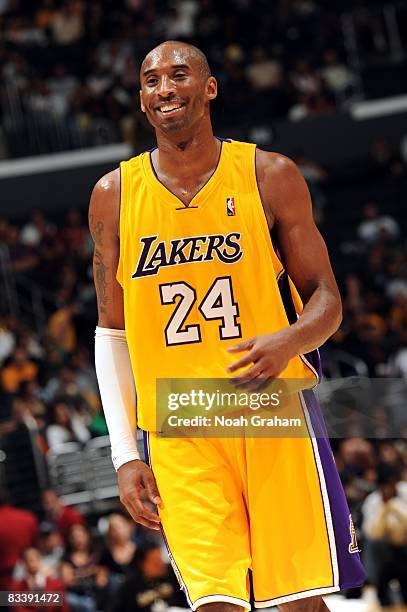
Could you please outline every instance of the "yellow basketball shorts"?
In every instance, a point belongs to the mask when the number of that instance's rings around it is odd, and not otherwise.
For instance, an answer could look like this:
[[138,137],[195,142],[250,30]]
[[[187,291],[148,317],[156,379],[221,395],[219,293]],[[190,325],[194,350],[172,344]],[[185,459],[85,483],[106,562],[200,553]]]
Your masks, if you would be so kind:
[[209,602],[230,602],[250,610],[248,569],[252,570],[255,607],[262,608],[312,596],[326,594],[362,584],[364,576],[353,526],[328,439],[325,435],[318,437],[314,432],[321,415],[312,392],[304,392],[302,399],[310,436],[302,438],[165,438],[150,432],[144,433],[146,458],[155,476],[162,502],[159,512],[163,533],[172,565],[192,609]]

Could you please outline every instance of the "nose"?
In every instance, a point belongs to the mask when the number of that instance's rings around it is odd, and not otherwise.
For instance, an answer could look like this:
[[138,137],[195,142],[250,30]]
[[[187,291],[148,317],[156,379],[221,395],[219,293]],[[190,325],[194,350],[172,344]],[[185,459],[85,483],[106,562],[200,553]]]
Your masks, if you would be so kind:
[[174,93],[174,85],[170,78],[169,79],[168,75],[163,75],[159,83],[158,87],[157,92],[160,97],[166,98],[170,96],[170,95]]

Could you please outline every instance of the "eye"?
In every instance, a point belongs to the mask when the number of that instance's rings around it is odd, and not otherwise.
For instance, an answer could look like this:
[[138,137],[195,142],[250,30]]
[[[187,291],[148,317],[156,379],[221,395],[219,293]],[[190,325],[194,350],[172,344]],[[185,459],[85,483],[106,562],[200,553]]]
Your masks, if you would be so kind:
[[155,77],[150,77],[146,80],[146,84],[149,86],[152,86],[156,84],[157,82],[157,78]]
[[174,74],[174,78],[182,78],[186,77],[186,74],[182,72],[177,72]]

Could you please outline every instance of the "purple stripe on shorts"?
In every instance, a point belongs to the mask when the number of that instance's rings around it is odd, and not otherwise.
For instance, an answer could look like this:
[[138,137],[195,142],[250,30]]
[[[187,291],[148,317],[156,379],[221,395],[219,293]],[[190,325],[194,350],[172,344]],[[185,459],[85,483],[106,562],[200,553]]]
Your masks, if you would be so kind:
[[365,574],[358,552],[350,553],[349,548],[351,543],[350,514],[345,495],[336,466],[320,406],[312,390],[303,390],[303,396],[315,435],[326,484],[332,518],[336,546],[339,574],[339,585],[341,589],[356,587],[364,584]]

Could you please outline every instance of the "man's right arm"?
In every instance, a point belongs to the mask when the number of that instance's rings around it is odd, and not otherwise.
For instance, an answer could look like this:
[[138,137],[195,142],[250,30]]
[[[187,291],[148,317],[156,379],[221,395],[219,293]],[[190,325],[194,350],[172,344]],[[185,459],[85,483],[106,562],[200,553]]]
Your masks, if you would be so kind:
[[103,177],[97,182],[93,190],[89,207],[89,227],[94,243],[93,270],[97,296],[98,312],[98,325],[105,328],[124,329],[124,316],[123,293],[122,289],[116,278],[116,273],[119,260],[119,226],[120,204],[120,170],[116,169]]
[[135,521],[158,530],[159,517],[144,506],[139,496],[144,490],[153,503],[160,502],[154,477],[149,467],[139,460],[135,437],[136,421],[135,408],[136,401],[133,375],[125,332],[123,290],[116,278],[120,252],[119,231],[120,205],[120,170],[117,169],[101,178],[93,189],[89,209],[89,228],[94,241],[93,269],[98,309],[98,323],[95,336],[95,364],[102,402],[111,442],[113,463],[118,473],[118,481],[121,500]]

